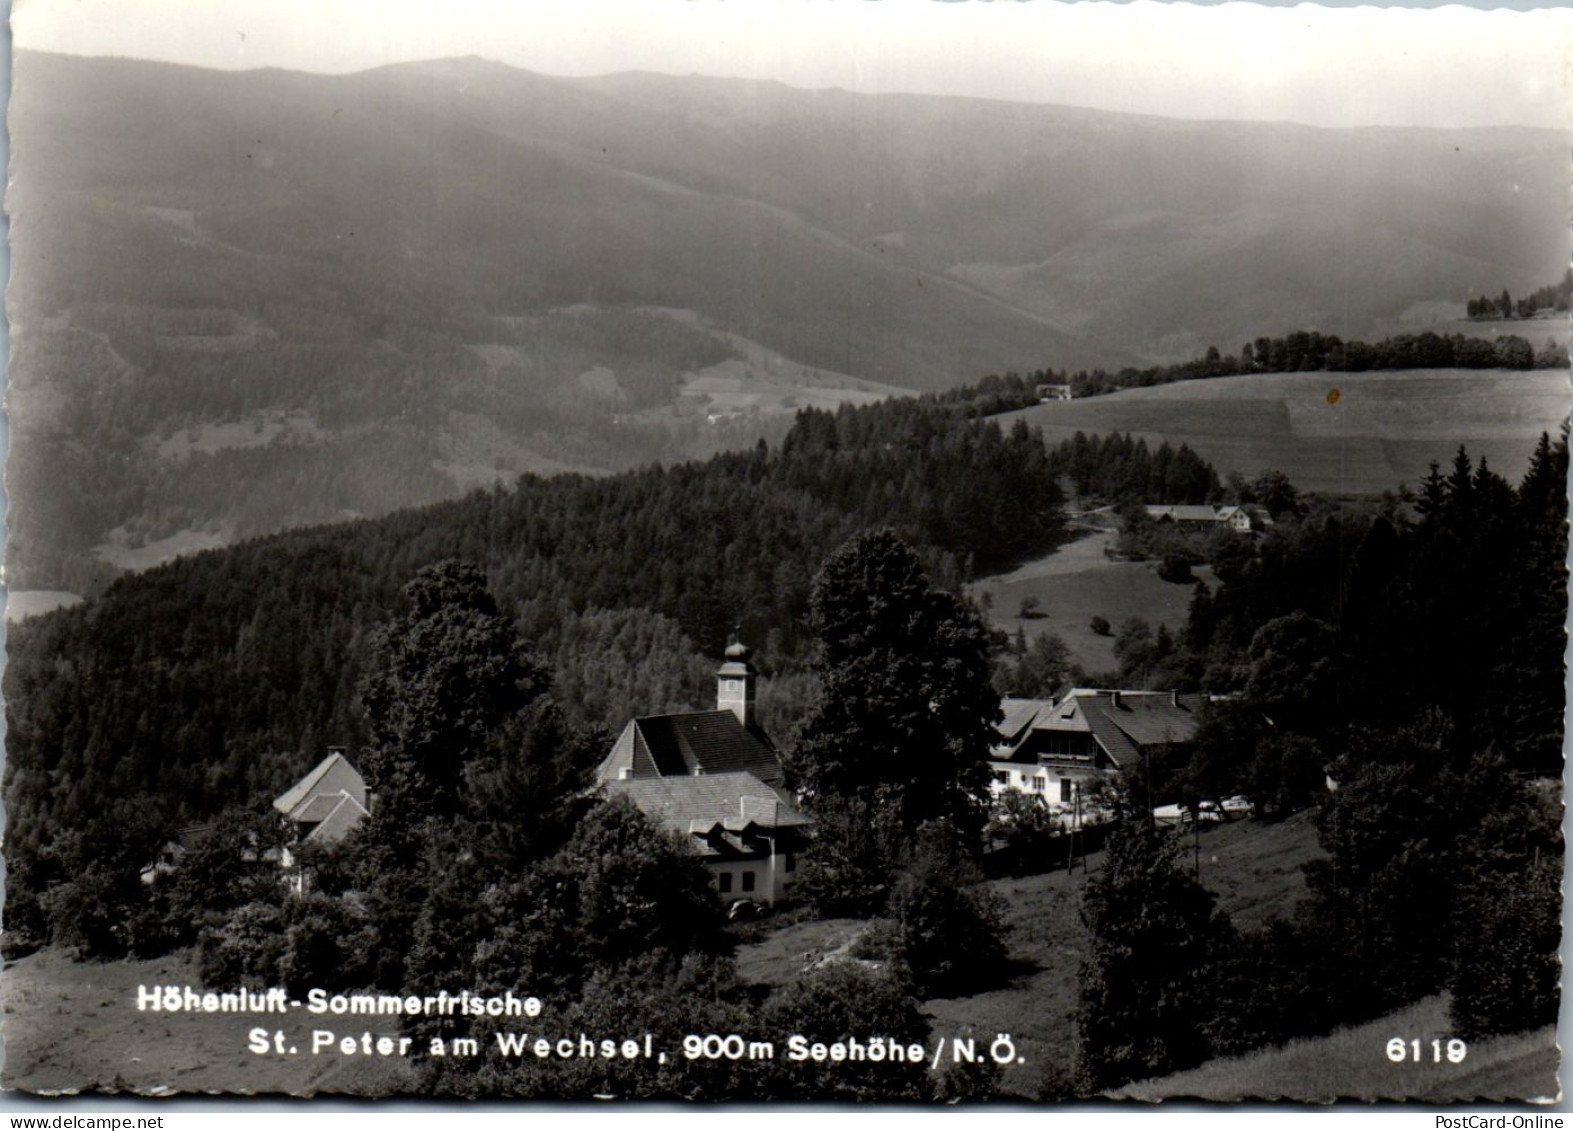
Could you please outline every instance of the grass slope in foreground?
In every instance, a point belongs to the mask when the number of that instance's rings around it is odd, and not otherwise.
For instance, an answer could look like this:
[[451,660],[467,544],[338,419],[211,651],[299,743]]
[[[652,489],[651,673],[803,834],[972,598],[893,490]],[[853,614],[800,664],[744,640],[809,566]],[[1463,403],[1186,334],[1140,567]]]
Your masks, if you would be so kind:
[[[1371,1023],[1235,1058],[1217,1060],[1188,1071],[1131,1085],[1115,1094],[1148,1101],[1183,1098],[1225,1101],[1286,1098],[1316,1102],[1353,1098],[1370,1101],[1399,1100],[1440,1103],[1478,1100],[1552,1102],[1560,1096],[1556,1034],[1552,1027],[1489,1039],[1469,1046],[1463,1063],[1449,1063],[1444,1052],[1450,1036],[1446,995],[1435,995]],[[1421,1043],[1422,1061],[1395,1063],[1387,1057],[1387,1044],[1394,1037]],[[1432,1063],[1432,1039],[1442,1040],[1442,1063]]]
[[1326,372],[1246,375],[1184,382],[1038,406],[1007,415],[1041,427],[1050,445],[1082,433],[1130,432],[1145,437],[1150,445],[1187,443],[1223,475],[1237,471],[1249,477],[1268,467],[1283,471],[1300,489],[1339,494],[1373,494],[1421,483],[1432,459],[1445,463],[1461,442],[1511,481],[1519,480],[1541,432],[1555,433],[1573,405],[1567,372],[1446,369],[1365,373]]

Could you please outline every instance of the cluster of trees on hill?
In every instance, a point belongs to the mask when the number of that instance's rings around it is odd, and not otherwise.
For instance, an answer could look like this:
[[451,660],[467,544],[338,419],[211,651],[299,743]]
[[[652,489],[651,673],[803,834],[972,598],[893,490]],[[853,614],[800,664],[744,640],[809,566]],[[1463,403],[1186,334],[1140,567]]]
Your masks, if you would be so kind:
[[[540,464],[619,470],[746,447],[764,433],[778,439],[791,422],[726,421],[648,412],[675,404],[679,376],[734,357],[732,347],[704,329],[654,314],[615,310],[502,319],[475,318],[475,324],[436,330],[402,319],[383,325],[365,316],[263,302],[242,317],[229,309],[173,309],[100,303],[74,308],[70,326],[41,328],[19,344],[12,369],[18,433],[11,491],[21,502],[22,538],[10,547],[12,578],[28,586],[98,592],[98,581],[74,565],[115,530],[137,546],[189,528],[227,530],[241,537],[452,498],[468,483],[492,473],[506,482]],[[256,432],[210,451],[182,445],[221,425]],[[285,416],[299,425],[269,438],[270,419]],[[581,379],[592,370],[604,374],[599,384]]]
[[[1289,917],[1238,929],[1181,860],[1185,839],[1151,826],[1136,806],[1109,837],[1107,859],[1083,892],[1083,914],[1091,936],[1081,975],[1076,1074],[1061,1087],[1082,1095],[1188,1068],[1206,1061],[1362,1023],[1444,990],[1450,992],[1451,1035],[1468,1041],[1555,1024],[1560,1002],[1560,791],[1555,780],[1527,781],[1491,752],[1465,747],[1438,711],[1400,727],[1347,732],[1348,752],[1332,764],[1339,788],[1320,797],[1314,817],[1327,855],[1305,867],[1309,895]],[[1125,796],[1145,798],[1143,784],[1132,781]],[[1275,757],[1272,747],[1262,747],[1257,758]]]
[[1183,443],[1177,449],[1164,440],[1155,451],[1149,448],[1145,439],[1118,433],[1089,437],[1079,431],[1069,440],[1063,441],[1053,452],[1054,466],[1069,478],[1079,498],[1164,504],[1200,504],[1223,498],[1223,487],[1215,468]]
[[1115,373],[1099,370],[1067,376],[1076,397],[1097,395],[1125,388],[1146,387],[1186,380],[1260,373],[1282,373],[1312,371],[1347,372],[1446,368],[1527,370],[1537,368],[1565,368],[1568,364],[1568,351],[1550,338],[1538,351],[1528,340],[1514,335],[1502,335],[1490,340],[1429,332],[1398,335],[1372,343],[1309,331],[1298,331],[1279,337],[1260,337],[1244,344],[1237,355],[1230,356],[1210,347],[1205,357],[1181,364],[1140,369],[1128,368]]
[[1182,381],[1253,374],[1314,371],[1351,372],[1444,368],[1529,370],[1566,368],[1569,363],[1568,350],[1549,337],[1539,349],[1518,335],[1502,335],[1489,339],[1426,332],[1398,335],[1372,343],[1311,331],[1297,331],[1278,337],[1259,337],[1242,345],[1238,354],[1228,355],[1211,346],[1203,357],[1176,364],[1109,371],[1101,369],[1058,372],[1049,368],[1024,374],[990,375],[969,386],[933,396],[938,401],[964,403],[980,415],[993,415],[1039,404],[1038,387],[1043,384],[1068,384],[1077,398]]
[[1467,302],[1468,318],[1482,320],[1531,318],[1543,311],[1568,312],[1573,301],[1573,269],[1570,269],[1558,283],[1541,287],[1515,302],[1506,288],[1497,299],[1482,295]]

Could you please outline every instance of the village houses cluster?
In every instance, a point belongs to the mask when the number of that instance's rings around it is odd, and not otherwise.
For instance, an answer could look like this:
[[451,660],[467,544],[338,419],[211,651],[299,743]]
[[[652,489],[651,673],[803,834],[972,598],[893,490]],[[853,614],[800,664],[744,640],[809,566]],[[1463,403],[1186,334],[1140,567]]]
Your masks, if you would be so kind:
[[[684,839],[709,872],[720,900],[771,905],[790,898],[792,886],[812,845],[813,823],[787,787],[784,765],[774,742],[756,721],[758,673],[747,645],[732,643],[717,673],[717,702],[714,710],[637,717],[629,721],[594,774],[592,789],[609,798],[624,797],[661,827]],[[1184,753],[1195,739],[1205,694],[1070,688],[1048,699],[1003,698],[997,740],[989,756],[992,796],[1015,792],[1035,799],[1070,831],[1108,819],[1100,805],[1098,784],[1149,759]],[[296,859],[299,846],[336,844],[369,815],[376,800],[342,748],[331,748],[327,756],[272,804],[290,832],[279,863],[297,893],[309,883]],[[206,829],[196,825],[171,842],[142,875],[150,882],[176,866],[187,841]]]

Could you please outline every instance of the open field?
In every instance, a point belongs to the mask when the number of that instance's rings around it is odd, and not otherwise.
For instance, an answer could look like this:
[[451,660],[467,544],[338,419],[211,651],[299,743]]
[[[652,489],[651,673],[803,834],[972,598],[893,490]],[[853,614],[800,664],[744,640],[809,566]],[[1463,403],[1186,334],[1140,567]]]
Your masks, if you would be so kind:
[[[1143,1100],[1184,1097],[1218,1101],[1290,1098],[1321,1103],[1352,1097],[1368,1101],[1405,1099],[1433,1103],[1517,1100],[1553,1101],[1559,1094],[1557,1075],[1560,1060],[1553,1028],[1499,1037],[1468,1046],[1465,1061],[1455,1065],[1446,1059],[1446,1042],[1451,1036],[1445,995],[1436,995],[1372,1023],[1236,1058],[1215,1061],[1185,1072],[1128,1086],[1117,1094]],[[1422,1062],[1393,1063],[1386,1055],[1387,1042],[1395,1036],[1421,1041]],[[1442,1063],[1432,1063],[1432,1039],[1442,1040]]]
[[1494,339],[1509,335],[1523,338],[1538,350],[1550,339],[1564,346],[1568,345],[1573,324],[1565,313],[1523,320],[1471,320],[1464,315],[1464,304],[1422,304],[1417,304],[1398,318],[1377,322],[1373,330],[1373,339],[1408,334],[1417,335],[1428,332],[1443,336],[1460,335],[1471,338]]
[[[1092,672],[1113,671],[1116,667],[1112,636],[1099,636],[1089,625],[1093,616],[1106,617],[1115,632],[1128,617],[1142,617],[1155,628],[1162,623],[1175,632],[1184,626],[1193,592],[1192,585],[1165,582],[1156,575],[1157,563],[1113,561],[1104,555],[1117,536],[1111,531],[1094,531],[1046,556],[1007,573],[981,579],[969,588],[975,598],[987,593],[992,601],[988,615],[992,625],[1014,636],[1019,627],[1028,639],[1043,633],[1054,633],[1066,642],[1073,662]],[[1040,601],[1039,616],[1023,618],[1019,615],[1022,600],[1034,596]],[[1194,570],[1196,578],[1215,584],[1210,567]]]
[[[4,1005],[4,1088],[39,1093],[110,1091],[161,1094],[173,1092],[310,1094],[316,1092],[373,1095],[408,1087],[413,1076],[404,1060],[391,1058],[309,1054],[313,1028],[351,1033],[350,1017],[316,1018],[300,1010],[281,1016],[137,1011],[138,985],[201,985],[190,958],[182,954],[154,960],[78,964],[54,950],[6,961],[0,992]],[[247,1051],[247,1033],[255,1026],[282,1030],[301,1053],[297,1056],[258,1055]],[[366,1030],[395,1032],[386,1020],[352,1027],[355,1036]]]
[[209,531],[187,529],[165,538],[152,541],[136,547],[128,546],[123,540],[113,537],[95,547],[94,551],[100,558],[121,569],[132,571],[146,569],[169,562],[183,555],[194,554],[228,544],[227,536]]
[[[936,1034],[953,1035],[1010,1033],[1024,1062],[1007,1067],[1003,1087],[1017,1096],[1036,1097],[1046,1064],[1069,1065],[1074,1049],[1074,1022],[1079,970],[1085,951],[1085,937],[1078,910],[1079,892],[1087,876],[1102,866],[1102,852],[1088,857],[1088,872],[1054,871],[1039,875],[994,881],[991,886],[1006,901],[1010,970],[1000,987],[965,998],[929,1000],[924,1006]],[[1220,898],[1220,905],[1243,927],[1253,927],[1270,914],[1288,914],[1305,892],[1300,866],[1321,854],[1308,814],[1298,814],[1277,825],[1243,821],[1202,829],[1192,845],[1199,849],[1201,881]],[[855,920],[792,923],[739,951],[739,970],[746,979],[778,986],[798,977],[809,960],[846,944],[863,926]]]
[[1555,433],[1573,405],[1566,371],[1431,370],[1366,373],[1261,374],[1184,382],[1029,408],[1008,415],[1042,428],[1049,444],[1070,438],[1079,430],[1087,433],[1130,432],[1145,437],[1149,443],[1187,443],[1225,475],[1234,470],[1251,477],[1267,467],[1283,470],[1300,489],[1340,494],[1373,494],[1422,481],[1432,460],[1446,464],[1461,443],[1512,481],[1521,477],[1540,432]]
[[223,450],[259,447],[276,442],[317,442],[324,436],[311,413],[278,410],[252,412],[245,420],[211,421],[186,427],[157,442],[156,449],[159,458],[171,460],[183,459],[194,453],[209,454]]
[[83,598],[78,594],[61,590],[13,590],[6,594],[5,619],[9,622],[17,622],[31,616],[38,615],[80,603]]

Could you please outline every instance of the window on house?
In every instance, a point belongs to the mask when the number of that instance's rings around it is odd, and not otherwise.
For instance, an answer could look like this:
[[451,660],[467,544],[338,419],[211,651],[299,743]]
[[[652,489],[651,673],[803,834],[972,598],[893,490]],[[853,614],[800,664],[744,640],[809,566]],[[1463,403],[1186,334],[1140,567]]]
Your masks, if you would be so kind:
[[1068,803],[1072,801],[1073,797],[1073,786],[1071,780],[1063,777],[1060,781],[1060,801]]
[[747,892],[751,892],[755,890],[755,873],[752,871],[746,871],[742,873],[742,891]]
[[718,885],[719,891],[723,894],[731,893],[732,888],[732,882],[733,878],[731,874],[726,872],[718,873]]
[[1002,785],[1009,785],[1010,779],[1009,771],[1002,771],[993,772],[993,777],[996,782]]

